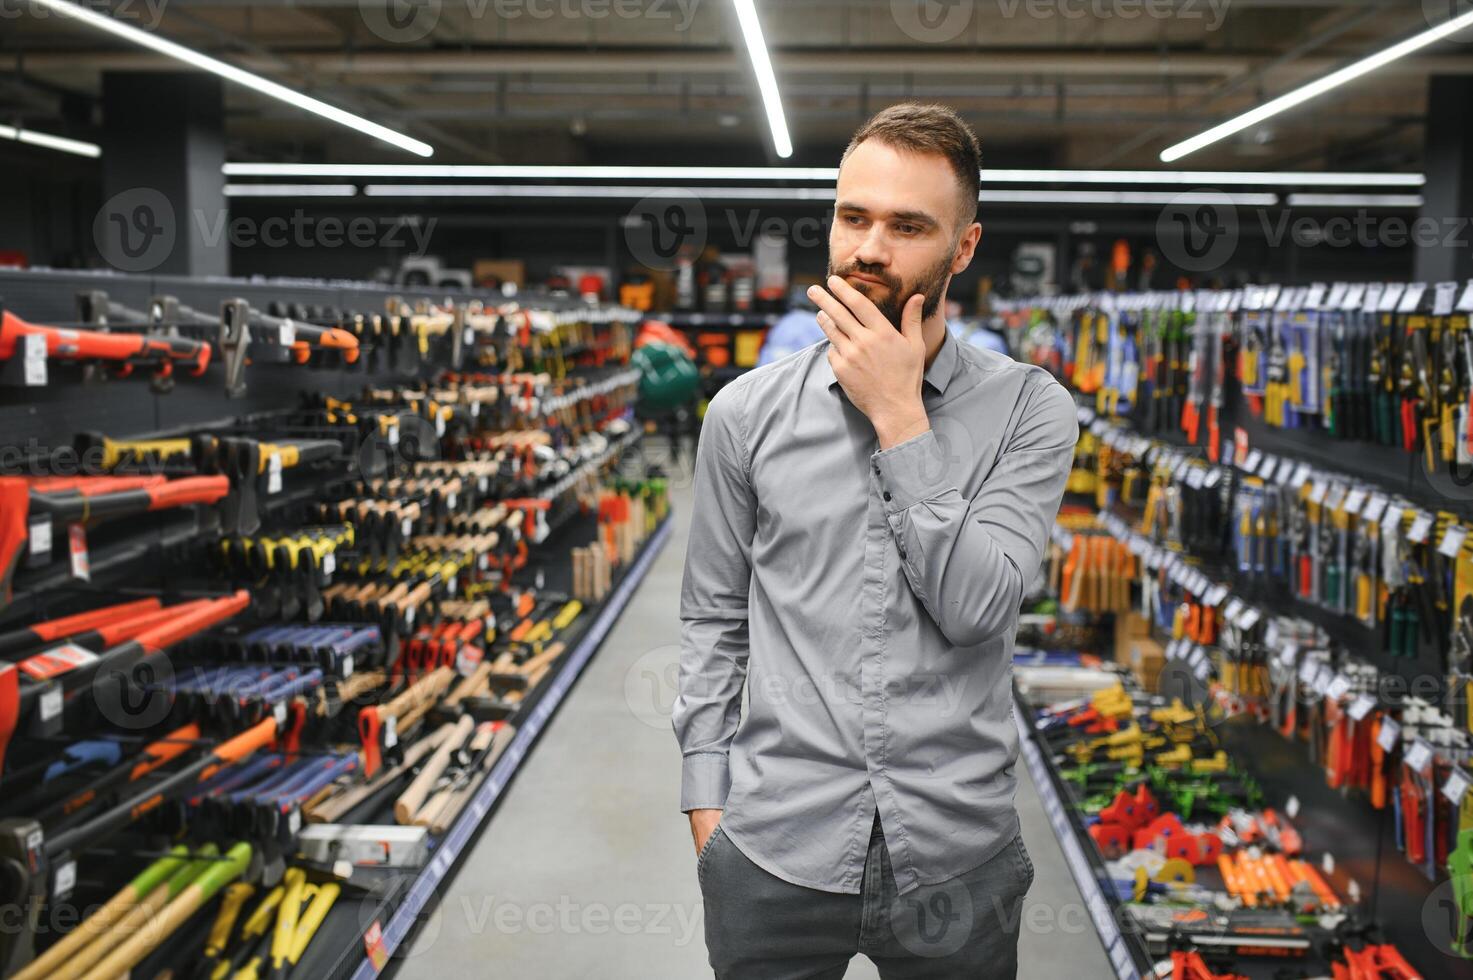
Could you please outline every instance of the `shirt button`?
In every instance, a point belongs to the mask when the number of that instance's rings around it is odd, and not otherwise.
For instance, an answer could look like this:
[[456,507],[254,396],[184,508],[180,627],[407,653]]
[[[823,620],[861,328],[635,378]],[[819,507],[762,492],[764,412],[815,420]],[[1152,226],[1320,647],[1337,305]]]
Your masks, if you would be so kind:
[[907,557],[905,549],[902,546],[899,550],[899,556],[903,561]]
[[890,492],[886,491],[883,494],[883,499],[887,502],[891,501],[892,498]]

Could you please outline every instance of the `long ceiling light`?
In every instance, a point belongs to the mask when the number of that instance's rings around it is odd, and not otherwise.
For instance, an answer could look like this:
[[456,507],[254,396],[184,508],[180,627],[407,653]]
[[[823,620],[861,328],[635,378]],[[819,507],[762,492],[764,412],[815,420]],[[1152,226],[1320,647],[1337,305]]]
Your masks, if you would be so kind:
[[[422,197],[427,198],[637,199],[649,196],[654,188],[636,185],[580,185],[438,184],[368,184],[363,189],[364,196],[384,198]],[[1278,203],[1278,195],[1270,193],[1188,193],[1139,191],[995,190],[987,189],[979,196],[982,203],[1150,205],[1205,203],[1244,206],[1272,206]],[[795,188],[748,186],[691,186],[679,188],[679,193],[697,200],[833,201],[834,188]]]
[[254,74],[67,0],[32,0],[37,4],[56,13],[221,77],[423,157],[433,156],[433,146]]
[[1288,207],[1377,208],[1419,208],[1424,204],[1422,195],[1328,194],[1289,194],[1287,200]]
[[358,195],[357,187],[352,184],[226,184],[224,188],[225,197],[292,197],[297,198],[320,197],[352,197]]
[[[688,180],[779,181],[836,181],[838,168],[758,167],[521,165],[349,164],[275,163],[229,162],[222,169],[227,177],[251,177],[421,179],[450,178],[466,180],[641,180],[670,184]],[[1231,186],[1421,187],[1426,183],[1423,173],[1310,172],[1284,171],[1192,171],[983,169],[980,174],[983,185],[998,183]]]
[[32,145],[92,158],[98,158],[101,154],[100,146],[92,143],[16,127],[0,125],[0,138],[13,140]]
[[1473,11],[1468,11],[1323,77],[1304,85],[1186,140],[1170,146],[1159,154],[1163,162],[1172,162],[1314,98],[1473,25]]
[[754,71],[766,114],[776,154],[785,160],[792,155],[793,149],[786,122],[775,76],[755,6],[755,0],[733,0],[740,27]]

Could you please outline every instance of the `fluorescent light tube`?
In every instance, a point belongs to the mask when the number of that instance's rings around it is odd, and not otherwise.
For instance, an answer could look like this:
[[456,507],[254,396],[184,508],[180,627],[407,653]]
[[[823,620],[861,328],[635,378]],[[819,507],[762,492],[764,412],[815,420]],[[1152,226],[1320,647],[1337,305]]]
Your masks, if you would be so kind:
[[92,143],[16,127],[0,125],[0,138],[9,139],[32,145],[92,158],[98,158],[101,154],[100,146]]
[[[838,168],[761,167],[514,165],[349,164],[273,163],[231,162],[223,166],[226,177],[307,177],[493,180],[645,180],[672,185],[685,180],[782,181],[836,181]],[[1220,185],[1387,187],[1421,187],[1426,177],[1418,173],[1303,172],[985,169],[980,172],[981,184],[1024,183],[1215,186]]]
[[33,0],[31,1],[54,12],[213,74],[421,156],[433,156],[433,148],[428,144],[254,74],[67,0]]
[[1393,208],[1420,208],[1424,202],[1422,195],[1366,195],[1344,194],[1321,194],[1307,193],[1288,195],[1287,203],[1289,207],[1323,207],[1346,208],[1366,207]]
[[742,33],[754,71],[766,114],[776,154],[785,160],[792,155],[793,149],[781,103],[781,98],[755,6],[755,0],[733,0]]
[[226,184],[224,188],[225,197],[350,197],[357,195],[357,186],[350,184]]
[[1473,25],[1473,10],[1465,13],[1302,86],[1162,151],[1159,157],[1164,162],[1172,162],[1336,88],[1459,31]]

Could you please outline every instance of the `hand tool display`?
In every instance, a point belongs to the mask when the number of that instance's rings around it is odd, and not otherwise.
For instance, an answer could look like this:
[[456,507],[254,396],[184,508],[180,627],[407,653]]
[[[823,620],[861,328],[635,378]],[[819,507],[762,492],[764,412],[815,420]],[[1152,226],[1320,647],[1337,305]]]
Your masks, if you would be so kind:
[[[0,827],[8,871],[5,902],[20,918],[0,941],[0,973],[25,977],[318,976],[318,959],[341,963],[364,950],[363,902],[387,916],[404,894],[379,888],[381,870],[414,874],[455,861],[444,842],[479,822],[548,714],[530,712],[587,660],[600,606],[637,564],[668,512],[666,475],[643,461],[633,413],[641,373],[628,364],[637,313],[556,297],[488,302],[391,300],[376,307],[267,300],[260,289],[226,295],[213,312],[168,294],[129,304],[94,288],[79,295],[76,325],[5,308],[0,361],[13,361],[15,391],[36,360],[81,363],[45,381],[155,399],[153,430],[69,408],[44,440],[7,454],[0,468]],[[182,396],[166,381],[187,373],[220,401],[214,417],[168,411]],[[303,369],[321,372],[322,388],[271,398],[272,380]],[[69,902],[91,911],[70,929],[47,928]],[[113,384],[133,371],[152,375],[152,386]]]

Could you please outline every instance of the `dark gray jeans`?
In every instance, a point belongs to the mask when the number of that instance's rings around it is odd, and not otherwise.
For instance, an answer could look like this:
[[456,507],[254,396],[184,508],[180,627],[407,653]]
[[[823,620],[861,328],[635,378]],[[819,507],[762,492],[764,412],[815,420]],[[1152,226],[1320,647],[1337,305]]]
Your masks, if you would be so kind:
[[870,841],[860,895],[830,893],[789,883],[765,871],[745,856],[717,827],[698,857],[697,870],[705,905],[705,933],[710,963],[718,980],[839,980],[856,952],[870,957],[885,980],[904,978],[1014,978],[1016,973],[1017,941],[1024,899],[1035,873],[1020,834],[987,862],[954,878],[898,896],[888,852],[877,821]]

